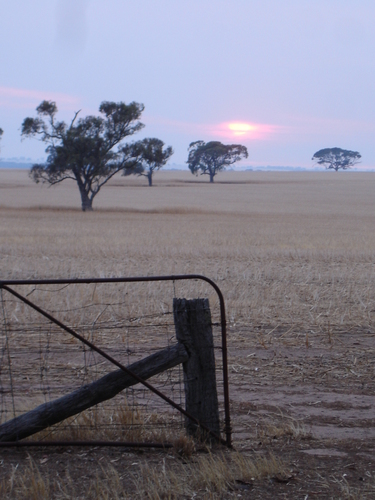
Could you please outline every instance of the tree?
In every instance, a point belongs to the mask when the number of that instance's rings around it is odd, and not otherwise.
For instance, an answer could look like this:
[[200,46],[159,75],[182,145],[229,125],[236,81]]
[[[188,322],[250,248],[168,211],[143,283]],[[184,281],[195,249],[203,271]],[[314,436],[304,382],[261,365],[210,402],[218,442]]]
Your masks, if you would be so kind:
[[3,134],[3,129],[0,128],[0,140],[1,142],[1,138]]
[[326,169],[332,169],[336,171],[340,169],[345,170],[352,167],[360,161],[361,156],[359,152],[347,150],[335,147],[336,148],[327,148],[317,151],[312,158],[312,160],[316,160],[317,164],[326,166]]
[[159,139],[153,138],[147,138],[133,144],[133,155],[139,158],[139,165],[137,168],[138,175],[148,177],[149,186],[152,186],[152,180],[153,172],[163,167],[174,152],[171,146],[170,146],[163,150],[164,142]]
[[142,104],[134,102],[128,104],[103,101],[98,109],[102,116],[89,116],[76,120],[79,112],[76,112],[69,126],[63,121],[57,121],[55,117],[58,110],[55,101],[44,101],[36,108],[38,118],[24,118],[21,135],[25,137],[37,137],[47,144],[46,151],[48,155],[46,164],[34,164],[30,171],[30,177],[37,183],[41,181],[50,185],[54,185],[68,179],[72,179],[76,181],[80,192],[83,211],[92,210],[93,200],[103,186],[117,173],[121,171],[127,174],[132,174],[138,169],[138,158],[134,157],[134,149],[131,144],[123,144],[123,139],[139,131],[144,125],[138,121],[144,108]]
[[192,142],[188,147],[189,154],[187,162],[192,173],[198,175],[198,171],[201,171],[201,175],[209,175],[211,183],[214,182],[214,178],[218,172],[225,170],[226,167],[233,164],[243,158],[247,158],[248,156],[247,148],[244,146],[235,144],[229,145],[225,145],[217,141],[213,141],[206,143],[200,140],[201,141]]

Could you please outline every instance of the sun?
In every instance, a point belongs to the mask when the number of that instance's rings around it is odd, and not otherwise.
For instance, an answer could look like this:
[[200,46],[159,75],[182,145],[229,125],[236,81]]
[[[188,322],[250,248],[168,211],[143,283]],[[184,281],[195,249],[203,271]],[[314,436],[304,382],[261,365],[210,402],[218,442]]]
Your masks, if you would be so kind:
[[282,127],[266,124],[248,121],[225,121],[227,122],[222,122],[216,125],[212,125],[209,130],[210,136],[218,137],[219,136],[224,137],[228,139],[241,138],[241,140],[263,140],[267,139],[272,135],[282,130]]
[[233,135],[239,136],[248,134],[257,130],[257,126],[242,122],[232,122],[234,123],[229,123],[228,126],[229,130],[233,132]]

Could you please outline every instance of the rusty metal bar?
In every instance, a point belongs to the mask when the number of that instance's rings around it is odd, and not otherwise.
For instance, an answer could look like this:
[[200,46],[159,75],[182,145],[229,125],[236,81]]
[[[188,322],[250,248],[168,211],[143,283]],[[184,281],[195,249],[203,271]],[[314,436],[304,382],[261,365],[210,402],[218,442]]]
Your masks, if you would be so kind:
[[[220,289],[216,283],[206,276],[197,274],[189,274],[186,275],[146,276],[133,277],[107,278],[55,279],[29,280],[0,280],[0,287],[11,293],[69,333],[90,347],[137,380],[189,418],[196,423],[203,429],[211,434],[229,447],[232,447],[231,435],[230,412],[227,349],[226,315],[224,298]],[[190,415],[181,407],[165,396],[149,384],[138,377],[103,351],[95,346],[71,329],[13,290],[9,288],[9,285],[42,285],[65,284],[119,283],[166,281],[193,280],[193,279],[205,281],[213,287],[218,295],[220,306],[222,345],[223,375],[224,395],[225,427],[226,441],[223,440],[197,421],[194,417]]]
[[60,446],[66,447],[77,446],[82,447],[86,446],[111,447],[137,447],[156,448],[169,449],[174,447],[171,443],[150,443],[128,442],[102,441],[31,441],[21,440],[23,441],[5,442],[0,442],[0,448],[7,447],[44,447],[42,446],[51,447],[51,446],[62,447]]

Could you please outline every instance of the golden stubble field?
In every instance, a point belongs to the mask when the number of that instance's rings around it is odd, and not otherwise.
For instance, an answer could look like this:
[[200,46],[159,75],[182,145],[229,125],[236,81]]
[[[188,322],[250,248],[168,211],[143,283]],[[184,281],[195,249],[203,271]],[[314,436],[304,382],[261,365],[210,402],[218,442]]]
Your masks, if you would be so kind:
[[[212,186],[205,177],[194,177],[188,172],[169,171],[156,173],[153,188],[147,187],[145,178],[114,178],[96,197],[93,213],[81,213],[78,188],[70,180],[52,188],[33,184],[24,171],[0,170],[0,253],[2,278],[104,277],[195,273],[204,274],[217,282],[225,296],[229,328],[230,376],[234,438],[236,448],[249,458],[270,456],[285,461],[288,474],[265,473],[234,487],[211,484],[210,496],[188,484],[183,487],[197,498],[230,498],[240,493],[245,498],[300,498],[314,494],[320,498],[370,498],[374,489],[375,411],[374,382],[375,198],[374,193],[375,173],[335,172],[228,172],[218,175]],[[51,481],[55,466],[49,468],[42,452],[35,452],[36,465]],[[162,289],[158,287],[148,304],[149,311],[160,310]],[[170,460],[171,471],[176,459],[154,454],[152,460],[155,474],[160,463]],[[89,451],[83,458],[76,457],[76,468],[84,470],[89,456],[102,451]],[[7,452],[13,465],[24,457],[24,452]],[[181,493],[163,497],[159,487],[153,498],[184,498]],[[169,475],[165,480],[171,491],[176,487]],[[113,459],[126,464],[126,453]],[[209,296],[215,310],[216,300],[213,294]]]
[[375,229],[373,184],[375,173],[296,173],[230,172],[218,175],[216,184],[210,186],[204,177],[197,178],[186,172],[160,172],[155,177],[155,186],[149,188],[143,179],[118,177],[102,189],[94,203],[94,213],[81,213],[78,190],[72,181],[50,188],[33,184],[24,171],[6,171],[0,171],[0,249],[2,274],[4,278],[109,276],[196,273],[205,274],[219,283],[225,293],[229,318],[274,326],[299,322],[305,328],[318,324],[367,326],[371,324],[373,304]]

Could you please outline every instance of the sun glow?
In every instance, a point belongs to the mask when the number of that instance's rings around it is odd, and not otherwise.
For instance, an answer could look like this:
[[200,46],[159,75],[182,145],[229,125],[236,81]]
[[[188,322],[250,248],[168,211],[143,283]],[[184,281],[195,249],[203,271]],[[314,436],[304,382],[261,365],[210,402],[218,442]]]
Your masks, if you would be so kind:
[[233,132],[234,135],[238,136],[242,135],[246,135],[248,134],[256,131],[258,127],[247,123],[236,122],[234,123],[229,123],[228,126],[229,130]]
[[233,139],[239,137],[242,139],[251,140],[262,140],[269,139],[274,134],[281,131],[281,127],[274,125],[241,121],[230,121],[224,122],[212,127],[210,131],[212,136],[220,136],[229,139]]
[[[237,142],[238,139],[243,140],[253,141],[268,140],[276,135],[284,132],[286,128],[281,126],[261,123],[242,121],[228,121],[216,123],[203,123],[199,124],[186,122],[164,121],[164,123],[170,127],[177,128],[190,135],[197,134],[209,140],[230,140]],[[154,123],[160,123],[160,119],[158,121]]]

